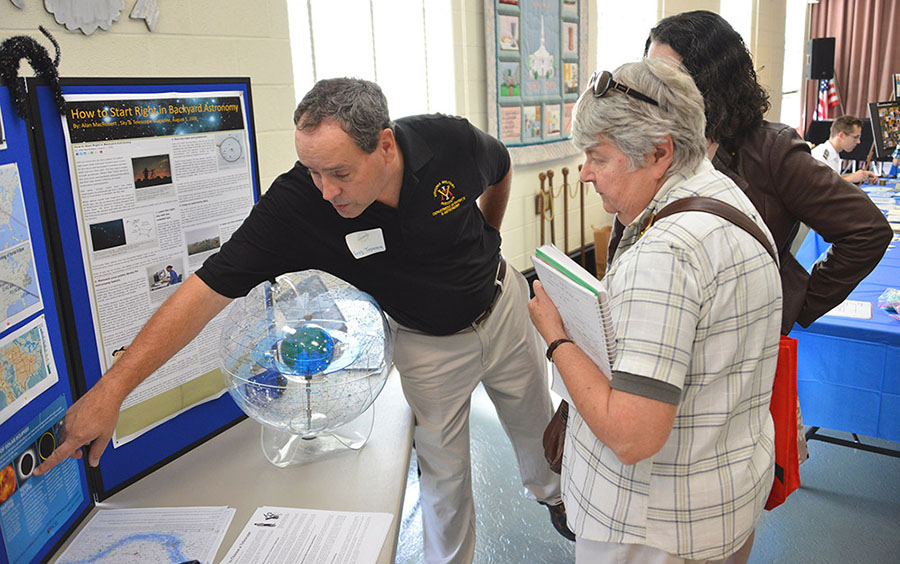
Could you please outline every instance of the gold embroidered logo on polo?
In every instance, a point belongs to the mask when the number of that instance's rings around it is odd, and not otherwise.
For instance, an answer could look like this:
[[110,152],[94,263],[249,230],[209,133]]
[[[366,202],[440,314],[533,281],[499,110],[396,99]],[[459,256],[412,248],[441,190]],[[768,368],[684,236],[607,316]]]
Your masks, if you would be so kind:
[[450,180],[443,180],[434,186],[433,195],[441,207],[432,212],[432,216],[443,216],[455,210],[466,200],[465,196],[458,198],[454,195],[455,185]]

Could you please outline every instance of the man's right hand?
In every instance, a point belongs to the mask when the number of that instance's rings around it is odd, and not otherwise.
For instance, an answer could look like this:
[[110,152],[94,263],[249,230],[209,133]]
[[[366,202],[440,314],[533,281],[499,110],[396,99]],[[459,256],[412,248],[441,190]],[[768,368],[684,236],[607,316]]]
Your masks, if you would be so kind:
[[34,475],[43,475],[68,457],[82,458],[81,446],[89,446],[88,463],[95,468],[112,437],[118,418],[122,399],[101,379],[92,389],[70,407],[65,415],[61,440],[62,441],[45,461],[34,470]]
[[866,170],[861,169],[851,173],[843,175],[843,178],[853,183],[872,182],[877,181],[878,177],[874,172]]
[[192,340],[231,300],[210,289],[198,276],[189,276],[177,291],[164,302],[106,374],[82,397],[69,408],[65,417],[63,437],[58,447],[34,472],[39,476],[69,457],[80,458],[82,446],[89,446],[88,463],[96,467],[113,434],[122,404],[129,393]]

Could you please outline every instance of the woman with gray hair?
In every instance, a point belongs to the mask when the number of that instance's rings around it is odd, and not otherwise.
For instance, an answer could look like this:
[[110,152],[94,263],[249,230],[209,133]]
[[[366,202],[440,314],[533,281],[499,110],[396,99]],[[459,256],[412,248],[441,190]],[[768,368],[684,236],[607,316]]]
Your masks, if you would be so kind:
[[603,374],[568,336],[559,313],[537,281],[529,311],[572,398],[563,461],[562,482],[568,522],[576,536],[576,562],[668,563],[723,560],[740,548],[752,532],[768,496],[773,477],[773,424],[768,409],[779,342],[781,292],[777,265],[759,240],[732,222],[707,212],[689,211],[654,220],[657,213],[672,202],[698,196],[725,202],[748,217],[771,248],[773,239],[750,201],[728,177],[714,170],[706,157],[704,101],[691,78],[665,59],[645,59],[610,72],[596,73],[575,107],[574,142],[586,155],[580,179],[593,184],[607,209],[625,225],[624,233],[604,281],[616,330],[617,353],[611,374]]

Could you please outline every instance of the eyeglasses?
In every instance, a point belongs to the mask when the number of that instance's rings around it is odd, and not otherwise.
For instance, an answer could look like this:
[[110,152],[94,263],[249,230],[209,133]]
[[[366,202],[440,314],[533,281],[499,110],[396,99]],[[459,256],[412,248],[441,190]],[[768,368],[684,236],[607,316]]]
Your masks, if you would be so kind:
[[588,83],[588,87],[592,89],[593,95],[596,98],[604,97],[612,89],[622,92],[637,99],[651,104],[655,106],[660,106],[657,101],[634,89],[614,80],[611,72],[607,71],[598,72],[594,71],[591,76]]

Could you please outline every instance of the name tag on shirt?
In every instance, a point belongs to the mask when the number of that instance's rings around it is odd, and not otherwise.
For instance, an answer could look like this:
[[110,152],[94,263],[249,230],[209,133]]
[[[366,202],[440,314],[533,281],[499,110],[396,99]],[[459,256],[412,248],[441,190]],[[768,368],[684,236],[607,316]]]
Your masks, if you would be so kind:
[[386,250],[382,228],[376,228],[348,234],[345,238],[349,249],[355,259],[360,259]]

